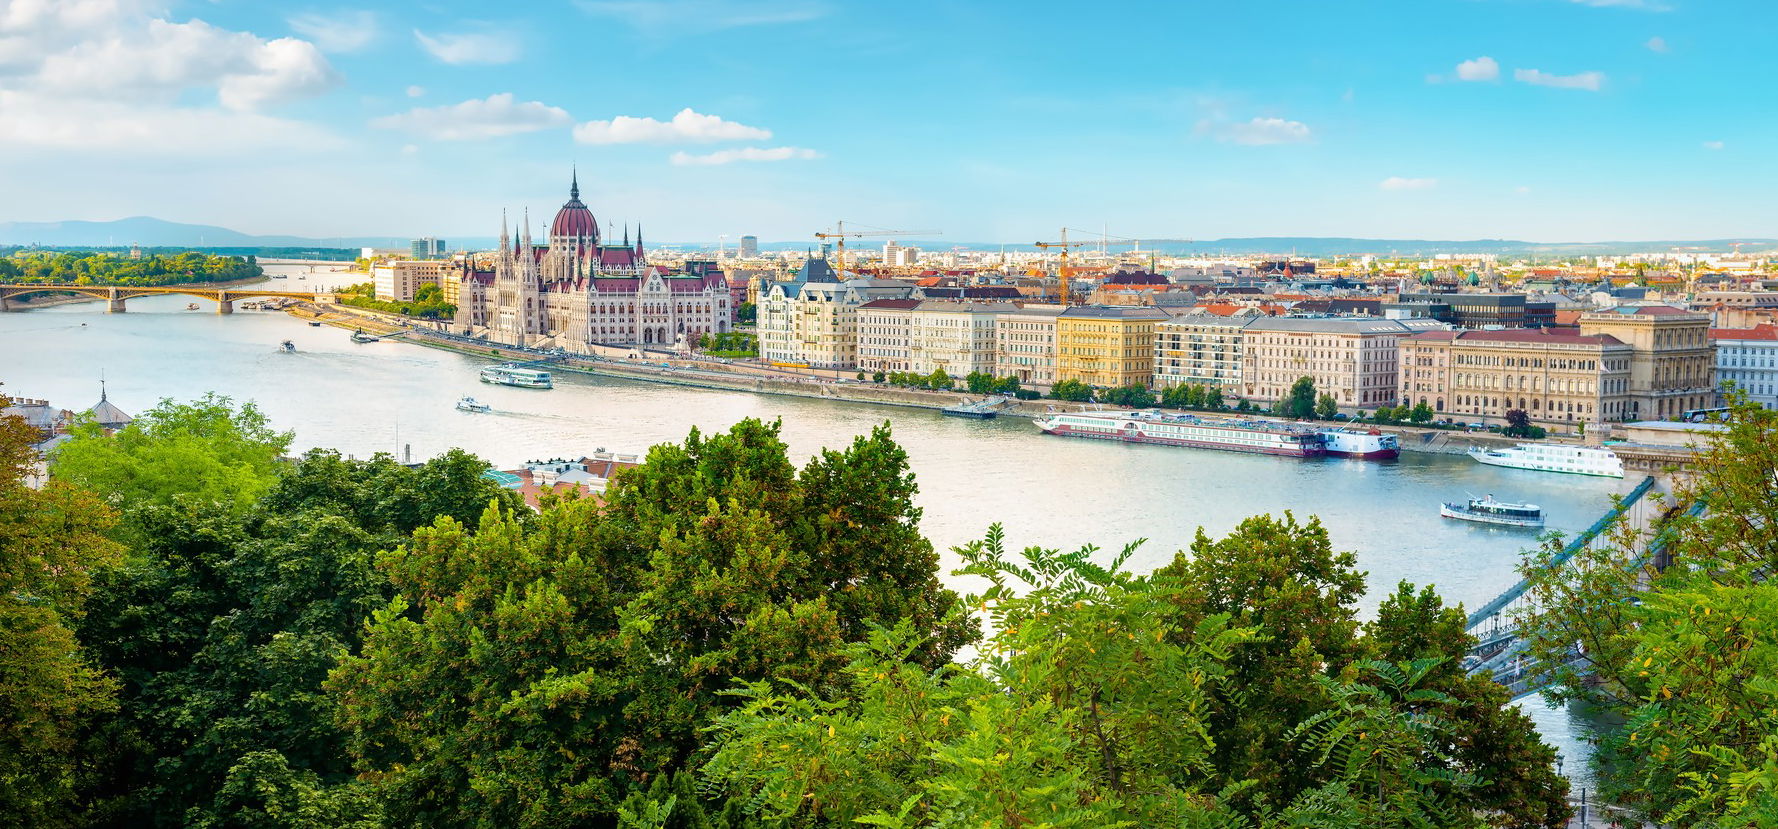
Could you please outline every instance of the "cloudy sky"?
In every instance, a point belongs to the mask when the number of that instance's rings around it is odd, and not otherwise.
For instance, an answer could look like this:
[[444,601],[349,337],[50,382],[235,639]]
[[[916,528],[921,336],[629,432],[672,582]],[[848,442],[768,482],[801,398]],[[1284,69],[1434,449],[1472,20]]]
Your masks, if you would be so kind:
[[942,232],[956,241],[1032,241],[1068,224],[1140,238],[1293,235],[1560,240],[1778,236],[1778,52],[1778,8],[1762,0],[1191,0],[1101,3],[789,0],[542,0],[501,4],[447,0],[334,5],[240,0],[0,0],[0,220],[109,219],[135,215],[299,235],[493,235],[503,207],[543,223],[564,198],[570,164],[579,166],[583,195],[603,222],[643,222],[651,240],[804,239],[836,220]]

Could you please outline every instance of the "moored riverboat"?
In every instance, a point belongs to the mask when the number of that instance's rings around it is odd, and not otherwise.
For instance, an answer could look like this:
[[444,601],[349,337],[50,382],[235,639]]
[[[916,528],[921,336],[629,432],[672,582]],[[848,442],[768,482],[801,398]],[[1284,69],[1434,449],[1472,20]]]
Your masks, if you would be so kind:
[[948,416],[977,419],[992,419],[998,415],[998,406],[992,399],[985,399],[980,401],[966,402],[942,408],[942,413]]
[[501,365],[488,367],[481,370],[479,375],[482,382],[486,383],[524,388],[543,389],[553,389],[553,380],[550,372],[541,370],[522,368],[515,365]]
[[380,338],[366,334],[361,329],[353,332],[350,338],[353,342],[362,344],[378,342]]
[[1321,429],[1325,454],[1329,456],[1375,460],[1385,460],[1397,458],[1400,450],[1398,437],[1375,429],[1363,430],[1352,428]]
[[1275,421],[1201,418],[1193,415],[1148,410],[1135,412],[1107,411],[1053,414],[1033,421],[1043,433],[1053,435],[1221,450],[1304,458],[1321,456],[1324,452],[1322,436],[1314,429]]
[[1622,462],[1614,452],[1602,447],[1524,443],[1511,448],[1495,449],[1471,448],[1467,453],[1476,461],[1488,465],[1529,470],[1623,478]]
[[1441,503],[1440,513],[1442,517],[1488,524],[1524,528],[1541,528],[1544,524],[1544,514],[1538,505],[1496,501],[1491,494],[1483,498],[1470,498],[1461,503]]

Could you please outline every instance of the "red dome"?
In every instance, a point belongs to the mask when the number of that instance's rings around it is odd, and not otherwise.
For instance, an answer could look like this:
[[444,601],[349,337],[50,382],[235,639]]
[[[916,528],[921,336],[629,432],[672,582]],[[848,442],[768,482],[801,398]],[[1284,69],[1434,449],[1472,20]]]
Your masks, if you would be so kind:
[[577,179],[571,186],[570,198],[555,215],[549,230],[550,239],[565,238],[584,238],[596,243],[598,238],[597,220],[589,209],[579,199]]

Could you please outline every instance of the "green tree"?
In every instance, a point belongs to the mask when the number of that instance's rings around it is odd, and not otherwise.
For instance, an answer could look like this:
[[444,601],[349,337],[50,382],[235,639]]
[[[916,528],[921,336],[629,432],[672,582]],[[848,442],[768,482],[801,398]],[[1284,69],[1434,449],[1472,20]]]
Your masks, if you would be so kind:
[[1287,417],[1299,419],[1308,419],[1313,417],[1315,412],[1316,392],[1313,378],[1306,376],[1296,379],[1285,398],[1280,401],[1282,414]]
[[[1602,796],[1644,811],[1653,821],[1680,826],[1765,826],[1778,822],[1778,681],[1778,630],[1768,621],[1778,617],[1778,590],[1767,579],[1778,557],[1778,500],[1773,494],[1778,475],[1778,414],[1752,405],[1736,395],[1726,431],[1707,437],[1687,476],[1677,479],[1666,522],[1655,539],[1626,526],[1582,548],[1565,567],[1551,561],[1562,543],[1557,538],[1524,565],[1532,608],[1520,621],[1533,676],[1553,701],[1584,700],[1622,719],[1625,726],[1602,735],[1593,761]],[[1651,542],[1663,554],[1651,560]]]
[[1205,390],[1203,404],[1204,408],[1213,411],[1220,411],[1226,408],[1225,403],[1224,395],[1220,387],[1210,386]]
[[982,395],[994,392],[995,380],[993,375],[981,372],[971,372],[965,379],[966,388],[971,394]]
[[955,382],[953,378],[942,369],[935,369],[932,374],[924,378],[927,386],[933,389],[947,391],[953,388]]
[[182,497],[218,506],[235,513],[243,512],[276,483],[279,460],[288,447],[293,433],[274,431],[252,401],[236,406],[229,398],[212,394],[185,404],[166,399],[112,435],[90,421],[75,426],[72,438],[55,450],[52,476],[102,495],[114,505],[170,504]]
[[119,561],[122,549],[106,536],[115,516],[91,494],[54,480],[41,490],[26,487],[25,477],[36,462],[36,433],[21,417],[0,416],[0,822],[21,826],[74,826],[77,775],[81,768],[71,757],[82,730],[115,707],[116,682],[97,667],[72,630],[86,611],[93,572]]
[[443,289],[436,283],[423,283],[414,291],[413,301],[419,305],[434,305],[443,303],[444,299]]
[[757,304],[750,302],[744,302],[739,308],[737,312],[737,318],[739,322],[747,324],[754,324],[757,320]]
[[1406,418],[1411,422],[1417,424],[1422,424],[1430,422],[1435,415],[1434,411],[1425,401],[1421,401],[1413,406]]
[[1316,401],[1314,409],[1315,416],[1324,420],[1331,420],[1338,412],[1338,404],[1333,395],[1326,393],[1321,393]]
[[642,466],[617,476],[599,504],[580,499],[549,504],[530,531],[504,510],[488,509],[473,534],[452,518],[416,532],[413,543],[380,559],[399,595],[373,621],[361,653],[342,662],[329,681],[353,758],[395,824],[552,826],[610,819],[629,794],[655,776],[679,770],[707,738],[703,729],[737,702],[723,695],[732,679],[793,681],[814,690],[833,687],[846,663],[845,646],[902,621],[924,638],[905,658],[929,670],[944,664],[974,633],[948,613],[957,599],[936,580],[936,553],[920,535],[906,456],[882,426],[844,451],[826,450],[797,472],[774,426],[748,419],[726,432],[653,448]]
[[1092,402],[1094,398],[1094,390],[1077,379],[1064,379],[1052,385],[1051,391],[1049,396],[1055,399],[1073,402]]

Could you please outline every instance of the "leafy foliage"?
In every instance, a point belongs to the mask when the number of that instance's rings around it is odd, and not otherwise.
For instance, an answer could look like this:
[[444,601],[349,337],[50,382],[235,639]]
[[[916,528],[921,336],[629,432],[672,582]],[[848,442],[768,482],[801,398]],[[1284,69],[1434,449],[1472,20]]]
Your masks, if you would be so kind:
[[375,297],[372,282],[340,287],[336,292],[336,299],[340,304],[388,313],[427,319],[449,319],[456,315],[456,306],[444,301],[442,290],[434,285],[422,285],[416,291],[412,301],[382,300]]
[[1094,392],[1093,388],[1076,379],[1063,379],[1052,385],[1049,396],[1055,399],[1072,402],[1092,402],[1094,398]]
[[170,255],[150,253],[138,259],[111,253],[14,249],[6,256],[0,256],[0,282],[20,284],[66,284],[112,286],[158,286],[239,280],[260,277],[264,272],[252,256],[219,256],[190,251]]

